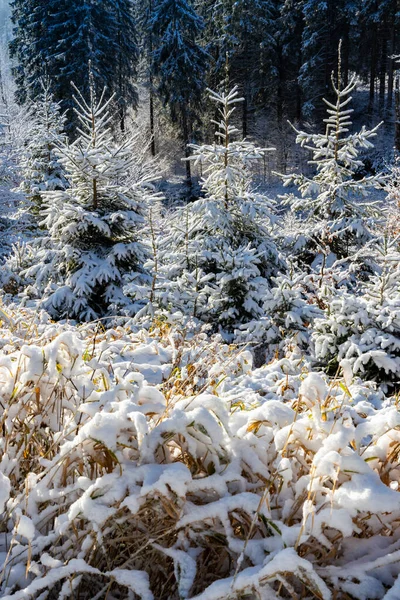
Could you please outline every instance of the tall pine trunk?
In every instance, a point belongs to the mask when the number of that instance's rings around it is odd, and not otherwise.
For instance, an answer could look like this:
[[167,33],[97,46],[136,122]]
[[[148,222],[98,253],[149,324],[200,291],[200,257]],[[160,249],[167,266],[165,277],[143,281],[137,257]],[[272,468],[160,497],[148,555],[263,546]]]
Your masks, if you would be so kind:
[[242,105],[242,134],[243,138],[246,138],[248,133],[248,104],[247,91],[247,87],[245,84],[243,92],[243,97],[244,99]]
[[386,81],[387,55],[387,33],[386,20],[385,18],[382,28],[380,36],[381,41],[380,56],[380,62],[379,85],[379,111],[382,116],[385,101]]
[[[185,158],[188,159],[190,155],[189,142],[190,144],[190,133],[189,118],[187,112],[186,106],[182,105],[181,111],[182,123],[182,129],[184,144],[184,150]],[[189,191],[190,194],[192,189],[191,168],[191,164],[189,160],[185,160],[186,174],[186,180]]]
[[[150,131],[151,141],[150,143],[151,153],[153,157],[156,156],[155,133],[154,101],[153,78],[152,74],[152,70],[151,57],[149,61],[149,113]],[[153,53],[153,35],[150,31],[149,38],[149,58]],[[149,14],[152,15],[153,11],[153,4],[152,0],[149,0]]]
[[396,150],[400,152],[400,76],[396,76],[395,93],[395,146]]
[[375,83],[377,68],[377,28],[375,24],[371,28],[371,44],[370,67],[370,79],[369,100],[369,104],[368,108],[369,112],[372,112],[374,104],[375,96]]
[[149,112],[150,130],[151,142],[150,147],[152,156],[156,156],[155,133],[155,128],[154,105],[153,79],[150,73],[149,82]]
[[394,55],[395,49],[396,29],[394,12],[391,13],[390,20],[390,29],[389,48],[388,71],[388,84],[386,106],[386,110],[391,110],[393,101],[394,72],[394,59],[391,57]]
[[284,69],[283,53],[282,46],[278,45],[276,50],[278,78],[277,83],[277,125],[279,138],[278,155],[279,170],[283,173],[286,173],[285,143],[283,127],[284,105],[285,72]]

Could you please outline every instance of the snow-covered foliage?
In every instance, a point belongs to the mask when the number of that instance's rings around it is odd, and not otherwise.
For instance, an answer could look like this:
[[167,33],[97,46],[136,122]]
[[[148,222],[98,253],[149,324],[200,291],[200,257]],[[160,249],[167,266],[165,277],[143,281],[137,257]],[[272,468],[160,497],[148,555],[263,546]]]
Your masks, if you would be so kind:
[[[344,74],[332,79],[336,101],[329,101],[325,135],[297,132],[299,144],[312,152],[315,173],[283,176],[286,184],[295,183],[302,198],[288,194],[282,199],[292,207],[278,218],[275,200],[253,181],[257,161],[265,161],[269,150],[246,139],[264,71],[277,60],[278,68],[269,81],[279,88],[276,107],[279,135],[284,137],[284,95],[290,87],[300,113],[302,100],[293,83],[299,68],[292,37],[315,32],[306,53],[309,84],[314,77],[310,52],[319,44],[325,9],[311,22],[318,1],[285,2],[285,19],[278,2],[223,3],[215,13],[215,29],[227,37],[203,48],[210,31],[185,1],[167,0],[145,7],[125,1],[89,4],[13,0],[16,34],[10,46],[21,62],[14,67],[20,100],[34,94],[43,57],[65,65],[62,79],[75,65],[82,73],[86,44],[93,55],[88,98],[75,88],[76,116],[67,115],[70,140],[63,139],[61,109],[45,88],[34,108],[15,105],[10,65],[0,62],[1,141],[7,182],[0,182],[0,252],[15,245],[0,267],[0,598],[7,600],[331,600],[398,600],[400,596],[400,413],[400,272],[399,165],[396,161],[387,179],[363,169],[360,152],[369,149],[377,128],[352,133],[348,106],[355,79],[347,83],[349,38],[344,41]],[[134,109],[137,50],[133,17],[145,11],[147,20],[141,23],[149,57],[160,62],[149,74],[151,133],[164,126],[154,113],[162,96],[173,117],[180,113],[182,132],[190,143],[184,159],[201,177],[199,194],[187,168],[192,191],[178,201],[173,182],[162,181],[166,203],[153,183],[161,166],[141,111],[135,135],[128,104]],[[239,77],[238,58],[257,90],[245,86],[223,93],[210,92],[216,142],[203,144],[207,127],[194,131],[202,78],[211,55],[219,73],[225,63],[225,88]],[[18,219],[17,204],[30,204],[41,228],[35,240]],[[43,54],[49,35],[25,54],[22,42],[36,38],[36,28],[46,30],[62,53]],[[104,77],[123,97],[96,97],[96,84]],[[283,168],[292,160],[279,139],[279,161]],[[103,53],[112,38],[115,70]],[[70,28],[62,40],[56,39],[67,15]],[[263,47],[265,23],[272,48]],[[242,23],[240,15],[254,12],[251,23]],[[118,105],[119,130],[110,112]],[[381,91],[385,84],[384,60],[380,68]],[[19,157],[23,183],[16,181]],[[58,98],[68,107],[70,94]],[[70,143],[79,121],[78,139]],[[263,55],[262,66],[251,58]]]
[[389,205],[388,216],[390,226],[394,232],[400,232],[400,155],[397,154],[392,165],[391,166],[385,188]]
[[316,357],[334,370],[343,358],[351,365],[354,372],[369,380],[374,379],[381,383],[394,384],[397,388],[400,378],[400,271],[399,234],[392,235],[388,230],[379,248],[381,252],[379,273],[371,277],[368,283],[361,285],[357,294],[347,290],[338,291],[326,307],[324,318],[316,320],[314,336]]
[[363,168],[363,163],[359,156],[361,150],[372,148],[371,138],[376,136],[379,125],[370,130],[363,126],[360,131],[353,133],[351,129],[352,124],[350,116],[354,110],[348,107],[352,99],[350,95],[357,85],[355,76],[345,87],[341,88],[341,63],[339,46],[339,66],[337,84],[332,74],[332,85],[336,100],[335,104],[325,99],[327,107],[326,130],[324,134],[306,132],[295,129],[297,135],[296,142],[311,152],[314,158],[309,163],[315,167],[316,173],[311,177],[301,173],[282,176],[285,185],[295,184],[301,197],[290,193],[283,197],[284,203],[290,206],[291,211],[301,214],[302,226],[298,231],[292,229],[289,239],[289,249],[305,263],[314,267],[351,256],[375,237],[374,225],[381,212],[376,200],[370,197],[371,190],[383,188],[384,178],[378,174],[358,176],[358,172]]
[[28,210],[37,217],[40,213],[42,202],[41,194],[46,191],[62,190],[67,187],[59,157],[56,151],[57,147],[65,142],[63,131],[65,117],[61,112],[60,103],[54,102],[49,83],[42,81],[42,92],[31,104],[32,121],[30,135],[24,148],[20,162],[20,168],[22,180],[18,189],[26,196],[28,203]]
[[400,417],[394,400],[354,377],[347,363],[343,365],[343,377],[331,380],[312,372],[300,359],[279,359],[252,371],[250,352],[228,347],[202,333],[194,336],[160,323],[150,333],[120,328],[104,331],[95,324],[79,327],[54,325],[44,314],[10,307],[1,313],[0,357],[2,409],[0,446],[1,598],[100,598],[107,592],[114,598],[225,600],[252,594],[263,598],[290,597],[332,599],[339,594],[363,600],[382,598],[395,592],[400,571],[398,555]]
[[17,105],[15,98],[16,87],[12,74],[12,67],[6,40],[0,36],[0,183],[5,182],[15,184],[19,182],[18,171],[18,165],[21,151],[26,141],[29,137],[32,118],[32,114],[30,108],[25,105]]
[[314,320],[323,316],[320,308],[321,300],[315,293],[315,285],[311,276],[305,278],[303,274],[296,276],[282,275],[274,279],[274,286],[265,292],[263,307],[263,316],[241,326],[235,336],[235,342],[249,344],[254,351],[258,359],[263,363],[277,353],[293,352],[299,354],[309,349]]
[[[42,223],[48,230],[49,236],[38,242],[35,263],[25,272],[25,276],[35,281],[32,290],[41,297],[41,303],[54,316],[88,320],[104,316],[117,306],[122,310],[129,304],[129,310],[134,312],[140,308],[147,293],[143,287],[149,279],[143,265],[147,258],[147,251],[141,239],[146,203],[157,198],[154,192],[145,185],[147,181],[140,180],[127,185],[130,175],[130,166],[135,160],[131,140],[127,140],[118,145],[113,144],[109,127],[110,117],[107,109],[112,99],[104,101],[104,93],[97,101],[92,86],[90,100],[86,101],[79,93],[76,97],[77,115],[81,125],[80,136],[73,144],[60,144],[60,161],[65,170],[69,188],[64,191],[50,191],[42,193],[43,202]],[[123,293],[124,276],[129,270],[130,292],[134,300],[128,300]]]
[[262,302],[271,278],[283,264],[271,237],[272,202],[266,197],[252,188],[249,166],[253,161],[262,158],[267,149],[258,148],[251,142],[244,140],[235,141],[238,131],[231,123],[231,118],[239,99],[237,88],[233,88],[228,94],[210,92],[210,99],[217,104],[220,121],[214,122],[217,127],[215,144],[191,145],[192,155],[189,160],[202,169],[204,197],[176,210],[168,222],[167,231],[159,247],[159,263],[156,295],[161,306],[176,308],[207,321],[218,322],[229,329],[237,323],[262,315]]

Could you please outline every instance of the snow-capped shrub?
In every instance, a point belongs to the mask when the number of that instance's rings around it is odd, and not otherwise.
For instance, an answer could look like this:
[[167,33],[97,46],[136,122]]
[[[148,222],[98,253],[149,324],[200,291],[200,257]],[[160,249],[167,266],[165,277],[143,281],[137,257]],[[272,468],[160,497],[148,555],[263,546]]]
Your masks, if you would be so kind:
[[236,324],[262,315],[261,307],[264,291],[268,288],[270,279],[283,265],[271,236],[272,207],[269,199],[252,189],[249,165],[255,160],[262,158],[266,151],[245,140],[234,141],[239,131],[229,123],[236,104],[241,101],[236,87],[227,94],[210,93],[210,99],[217,104],[220,119],[217,123],[216,142],[212,145],[189,145],[193,153],[189,160],[202,167],[203,178],[202,185],[205,196],[176,211],[166,225],[167,234],[161,242],[159,250],[159,276],[156,296],[161,306],[181,310],[208,322],[218,323],[230,329]]
[[247,343],[255,351],[258,358],[257,362],[269,358],[278,351],[284,353],[289,350],[305,351],[309,350],[311,336],[315,319],[322,316],[322,312],[317,304],[318,298],[312,295],[307,285],[307,278],[302,275],[289,277],[283,275],[275,278],[273,287],[264,292],[263,316],[259,318],[241,326],[236,332],[235,339],[236,343]]

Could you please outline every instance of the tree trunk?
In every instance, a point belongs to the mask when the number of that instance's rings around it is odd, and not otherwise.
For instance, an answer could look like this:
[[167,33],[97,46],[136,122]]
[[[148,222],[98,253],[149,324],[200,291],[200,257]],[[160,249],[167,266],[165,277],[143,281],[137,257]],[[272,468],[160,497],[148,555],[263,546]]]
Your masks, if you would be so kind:
[[186,160],[185,159],[186,173],[186,180],[189,191],[190,194],[192,189],[191,168],[191,164],[189,160],[187,160],[190,155],[190,150],[188,145],[190,141],[190,137],[189,133],[190,133],[189,121],[186,108],[185,106],[182,106],[182,128],[184,144],[184,152]]
[[117,38],[118,44],[118,90],[119,98],[116,99],[119,104],[119,114],[120,128],[122,133],[126,132],[125,131],[125,125],[126,111],[124,95],[124,88],[123,90],[124,80],[122,70],[121,33],[121,27],[123,26],[121,16],[119,11],[118,14],[118,34]]
[[150,86],[149,95],[149,109],[150,131],[151,141],[150,145],[151,149],[151,153],[153,157],[156,156],[155,134],[154,113],[154,103],[153,84],[152,77],[150,74],[150,78],[149,82]]
[[379,80],[379,111],[382,116],[385,101],[386,81],[387,55],[386,22],[384,21],[380,37],[381,41],[380,69]]
[[377,29],[375,25],[371,29],[371,48],[370,71],[370,79],[369,102],[369,106],[368,108],[369,112],[372,112],[374,103],[375,95],[375,81],[376,77],[377,57]]
[[395,49],[396,30],[395,21],[395,16],[392,11],[390,18],[390,34],[389,47],[388,70],[388,84],[386,106],[386,110],[390,111],[392,107],[393,99],[394,71],[394,59],[391,57],[394,55]]
[[242,134],[243,138],[246,138],[248,133],[248,107],[247,90],[245,85],[243,92],[243,97],[244,99],[242,105]]
[[[156,156],[155,133],[154,105],[154,98],[153,83],[152,70],[151,59],[149,59],[149,111],[150,131],[151,141],[150,143],[151,153],[153,157]],[[150,32],[149,37],[149,57],[151,57],[153,52],[153,39],[152,32]],[[149,0],[149,14],[152,15],[153,5],[152,0]]]
[[400,152],[400,76],[397,76],[395,86],[395,149]]
[[285,144],[283,126],[284,102],[284,68],[282,47],[278,45],[276,54],[277,58],[278,81],[277,82],[277,125],[279,138],[278,147],[278,158],[279,170],[284,173],[286,172],[285,155]]
[[303,62],[303,58],[301,50],[301,40],[303,35],[304,27],[304,23],[301,15],[297,22],[295,33],[295,39],[300,41],[296,44],[297,58],[296,73],[297,71],[295,90],[295,113],[296,119],[299,123],[302,119],[302,91],[301,86],[299,82],[299,76],[300,72]]

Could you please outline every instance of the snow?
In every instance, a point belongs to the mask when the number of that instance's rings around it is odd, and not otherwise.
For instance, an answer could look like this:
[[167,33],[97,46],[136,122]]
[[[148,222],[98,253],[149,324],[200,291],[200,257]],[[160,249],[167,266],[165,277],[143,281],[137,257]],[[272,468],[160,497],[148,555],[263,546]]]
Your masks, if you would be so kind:
[[24,537],[30,542],[32,541],[35,535],[35,528],[34,524],[30,518],[24,515],[20,514],[16,510],[17,522],[15,529],[16,534]]
[[[2,403],[7,405],[5,425],[9,440],[50,440],[52,451],[40,459],[25,446],[0,446],[0,495],[8,520],[0,539],[0,557],[8,579],[1,589],[4,598],[24,598],[24,593],[39,596],[46,589],[73,578],[73,590],[84,577],[100,577],[145,600],[154,598],[152,574],[157,562],[167,561],[181,598],[192,598],[205,540],[221,539],[237,571],[228,570],[197,593],[196,599],[211,600],[260,589],[267,595],[288,573],[322,598],[331,599],[336,589],[361,598],[383,598],[399,575],[396,523],[400,516],[400,471],[390,455],[400,442],[398,430],[400,418],[392,399],[352,375],[343,386],[294,357],[276,360],[255,370],[246,348],[240,356],[217,336],[214,341],[195,330],[184,338],[176,329],[125,330],[97,332],[68,323],[55,325],[30,309],[10,306],[7,313],[15,324],[11,333],[8,319],[0,329],[0,351]],[[94,542],[110,554],[115,535],[134,540],[149,528],[153,533],[137,542],[129,565],[88,564]],[[148,363],[150,354],[155,365],[167,367],[162,383],[150,382],[132,366]],[[341,550],[327,563],[319,563],[320,547],[331,553],[339,541]],[[151,547],[158,559],[143,564],[141,554]],[[36,332],[28,342],[29,318],[36,320]],[[212,374],[192,381],[200,366]],[[372,538],[363,539],[363,522],[367,522]],[[362,550],[361,543],[377,538],[377,544]],[[252,527],[255,535],[241,535],[241,527]],[[19,434],[23,422],[28,429],[25,438]],[[77,527],[82,532],[80,544],[75,542]],[[307,555],[299,556],[299,547],[308,547]],[[176,374],[186,369],[184,379],[174,379]],[[222,377],[224,382],[215,391],[215,381]],[[11,556],[5,552],[12,535]],[[146,511],[151,511],[151,519],[144,524]],[[37,437],[45,426],[46,438]]]
[[[400,419],[399,404],[400,344],[400,266],[398,205],[398,164],[394,164],[387,200],[391,215],[387,218],[368,193],[386,183],[381,174],[357,177],[363,164],[358,151],[369,148],[378,128],[350,133],[349,105],[354,79],[341,91],[332,79],[336,101],[327,103],[326,134],[297,131],[297,143],[313,153],[310,170],[281,177],[285,186],[294,184],[298,190],[272,199],[254,185],[251,166],[273,150],[239,138],[239,90],[208,92],[217,114],[215,143],[190,144],[190,162],[202,172],[201,194],[188,203],[166,209],[152,182],[157,178],[157,161],[147,162],[134,139],[116,141],[109,112],[114,97],[86,98],[76,89],[81,128],[76,142],[66,143],[60,107],[47,95],[22,112],[32,126],[15,146],[19,164],[0,146],[0,159],[22,175],[17,193],[0,186],[0,201],[8,206],[0,226],[0,252],[7,253],[0,274],[3,293],[0,323],[0,598],[22,598],[113,598],[225,600],[238,597],[328,599],[344,596],[363,600],[400,598]],[[178,19],[201,25],[182,1]],[[48,107],[54,120],[45,136],[40,118]],[[156,9],[168,12],[171,2],[167,0]],[[178,32],[166,30],[168,43]]]
[[0,473],[0,514],[4,512],[6,504],[10,496],[11,487],[11,483],[8,477],[6,476],[1,472]]

